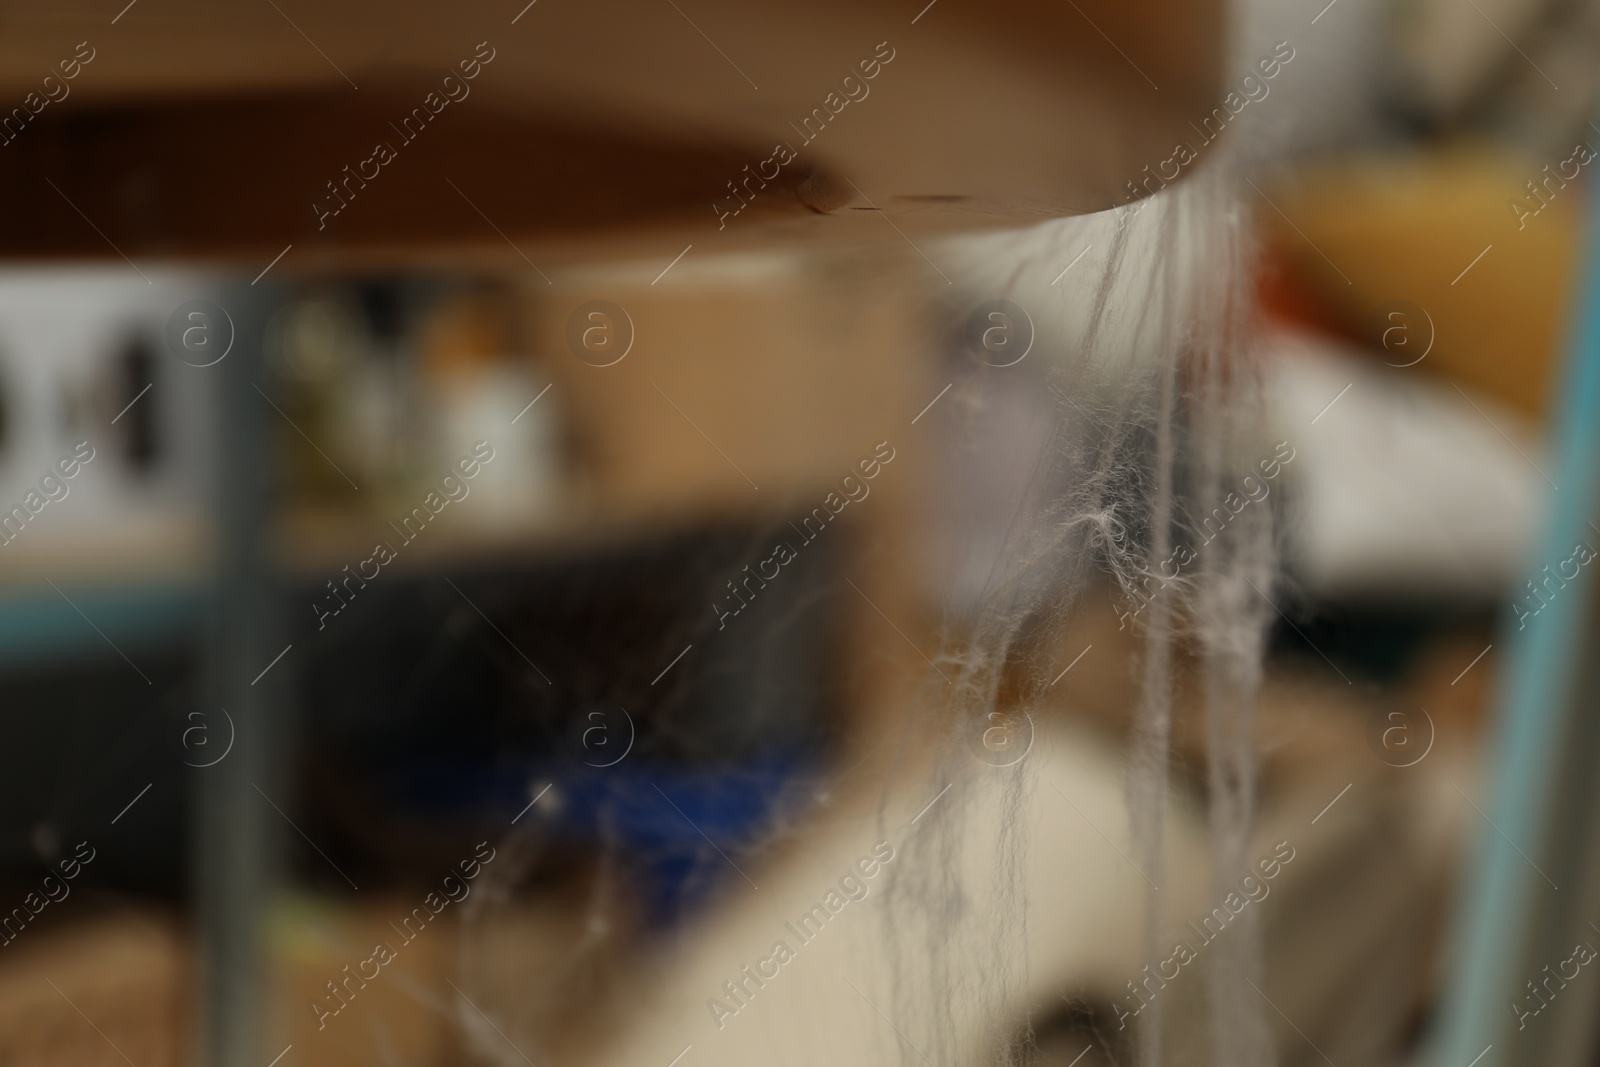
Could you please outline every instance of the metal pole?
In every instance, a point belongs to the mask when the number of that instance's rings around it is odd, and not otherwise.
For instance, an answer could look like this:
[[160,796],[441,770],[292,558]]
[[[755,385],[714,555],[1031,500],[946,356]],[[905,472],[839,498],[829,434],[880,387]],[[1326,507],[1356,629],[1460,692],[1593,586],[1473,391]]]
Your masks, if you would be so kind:
[[[1530,590],[1514,591],[1527,614],[1512,612],[1498,644],[1508,652],[1487,759],[1489,763],[1487,817],[1455,917],[1444,1007],[1433,1056],[1435,1067],[1498,1067],[1506,1062],[1513,1003],[1524,994],[1526,948],[1541,894],[1556,892],[1528,857],[1541,855],[1550,821],[1561,745],[1581,656],[1584,618],[1600,562],[1587,563],[1558,589],[1541,585],[1538,597]],[[1575,327],[1554,406],[1555,488],[1528,575],[1537,585],[1572,555],[1577,543],[1600,544],[1589,524],[1600,496],[1600,220],[1591,179],[1587,241],[1580,258],[1583,274],[1576,296]]]
[[193,371],[212,376],[215,450],[213,456],[214,586],[204,654],[203,689],[207,715],[224,709],[234,728],[233,749],[217,764],[199,770],[194,802],[195,881],[200,957],[200,1063],[206,1067],[261,1067],[269,983],[262,935],[276,871],[277,815],[261,791],[286,804],[281,773],[284,664],[261,673],[283,648],[267,542],[272,518],[271,409],[255,387],[265,383],[262,344],[265,323],[276,301],[270,290],[235,285],[216,294],[224,316],[209,323],[212,345],[221,343],[224,318],[232,324],[231,348],[219,362]]

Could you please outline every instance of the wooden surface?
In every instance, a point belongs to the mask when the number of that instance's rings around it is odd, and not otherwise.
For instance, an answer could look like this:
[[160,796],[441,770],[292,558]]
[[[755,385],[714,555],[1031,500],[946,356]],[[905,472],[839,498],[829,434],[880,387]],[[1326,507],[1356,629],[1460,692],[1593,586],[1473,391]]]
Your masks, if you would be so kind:
[[[298,262],[477,246],[528,258],[605,254],[626,247],[726,246],[821,235],[901,241],[880,211],[907,233],[1007,224],[1104,209],[1127,197],[1125,182],[1168,153],[1190,118],[1209,109],[1218,79],[1221,5],[1089,0],[1060,6],[1036,0],[836,3],[639,0],[433,5],[364,3],[204,5],[195,0],[140,0],[124,11],[119,3],[0,7],[0,106],[15,118],[0,152],[0,194],[8,208],[0,256],[269,258],[293,241]],[[336,218],[318,220],[327,185],[371,156],[380,141],[397,154]],[[413,141],[398,134],[400,121],[474,55],[493,55]],[[736,217],[730,184],[758,171],[780,143],[796,153]],[[64,62],[93,53],[70,81],[43,81]],[[817,108],[828,121],[806,141],[801,124]]]
[[0,1062],[19,1067],[90,1067],[127,1062],[143,1067],[170,1067],[187,1061],[186,1028],[191,1007],[184,994],[192,975],[187,942],[177,923],[158,913],[127,910],[60,924],[56,929],[24,929],[0,961]]

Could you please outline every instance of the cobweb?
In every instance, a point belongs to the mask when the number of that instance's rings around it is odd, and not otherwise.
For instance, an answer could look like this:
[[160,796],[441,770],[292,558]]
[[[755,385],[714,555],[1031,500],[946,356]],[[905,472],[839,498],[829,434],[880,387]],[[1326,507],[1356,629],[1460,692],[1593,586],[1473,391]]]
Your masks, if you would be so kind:
[[[1078,307],[1060,297],[1048,391],[1055,410],[1000,550],[971,603],[946,629],[937,676],[930,675],[909,729],[943,738],[927,778],[930,792],[954,781],[941,816],[915,824],[905,849],[919,858],[894,871],[887,925],[894,959],[896,1017],[925,1021],[921,1041],[901,1050],[901,1061],[1026,1063],[1033,1050],[1028,1028],[980,1022],[1027,1018],[1028,907],[1023,874],[1030,837],[1028,793],[1041,787],[1024,761],[1006,775],[970,758],[971,739],[999,720],[1022,732],[1027,711],[1045,701],[1059,664],[1039,650],[1057,648],[1083,598],[1108,576],[1129,595],[1156,587],[1139,619],[1138,679],[1126,702],[1131,723],[1125,783],[1134,863],[1145,876],[1143,959],[1162,958],[1164,825],[1172,758],[1175,658],[1190,658],[1198,667],[1205,720],[1211,881],[1219,897],[1249,869],[1255,781],[1250,732],[1276,564],[1273,519],[1265,508],[1248,509],[1188,567],[1172,567],[1175,534],[1193,528],[1247,476],[1262,448],[1260,389],[1250,338],[1252,308],[1244,278],[1248,249],[1244,217],[1223,167],[1133,207],[965,245],[973,276],[1004,273],[1018,292],[1024,263],[1032,277],[1088,248],[1104,249],[1097,278]],[[1272,1062],[1272,1049],[1258,994],[1262,936],[1252,915],[1216,947],[1208,964],[1211,1063],[1245,1066]],[[987,805],[992,866],[987,885],[972,886],[962,856],[974,827],[956,812],[996,789],[1001,797]],[[1143,1067],[1168,1063],[1164,999],[1156,997],[1139,1016],[1132,1056]],[[988,1054],[971,1046],[973,1028],[987,1032]]]
[[[1041,1058],[1032,1023],[1043,1015],[1030,915],[1073,902],[1039,899],[1027,876],[1041,778],[1032,759],[987,760],[981,751],[990,732],[1026,737],[1063,673],[1057,652],[1090,596],[1111,588],[1124,603],[1135,603],[1136,668],[1123,698],[1128,740],[1122,774],[1131,849],[1124,857],[1141,875],[1139,959],[1160,960],[1172,907],[1165,902],[1175,706],[1199,706],[1206,741],[1203,774],[1209,888],[1220,898],[1249,868],[1256,777],[1250,733],[1277,564],[1273,513],[1263,505],[1232,513],[1225,533],[1176,566],[1173,557],[1267,454],[1252,328],[1248,220],[1229,161],[1220,158],[1186,181],[1117,211],[949,243],[939,253],[955,270],[957,299],[1005,298],[1034,311],[1028,369],[984,365],[962,352],[960,312],[938,329],[958,375],[1014,371],[1011,401],[977,387],[957,391],[953,450],[962,450],[961,426],[1016,424],[1019,403],[1031,413],[1001,471],[979,469],[972,478],[1016,487],[1005,505],[971,528],[951,519],[945,569],[934,568],[946,614],[938,650],[888,740],[892,766],[876,807],[877,835],[897,850],[858,937],[882,981],[849,986],[894,1032],[885,1044],[855,1051],[861,1062],[1026,1064]],[[629,1003],[603,1015],[617,1031],[599,1062],[634,1062],[646,1047],[695,1046],[682,1020],[652,1017],[648,989],[700,983],[713,1020],[745,1003],[710,977],[735,975],[749,956],[708,961],[682,928],[620,955],[611,928],[634,846],[603,807],[594,828],[601,842],[562,940],[531,959],[516,952],[514,897],[552,843],[527,827],[498,844],[505,856],[469,906],[460,969],[475,1000],[456,1009],[471,1046],[497,1063],[564,1056],[562,1019],[600,1004]],[[1255,911],[1245,912],[1205,958],[1207,1027],[1169,1013],[1169,998],[1152,998],[1127,1033],[1100,1040],[1118,1022],[1102,1012],[1085,1025],[1105,1062],[1266,1065],[1274,1056],[1259,994],[1262,944]],[[821,763],[789,769],[754,835],[716,850],[723,860],[756,866],[807,850],[811,819],[856,753],[823,740]],[[811,1062],[783,1043],[827,1040],[814,1030],[766,1041],[773,1062]],[[838,583],[819,573],[806,601],[831,595]],[[1121,994],[1119,978],[1100,973],[1096,996]],[[1065,286],[1045,281],[1071,260],[1079,273]],[[1179,684],[1194,686],[1198,700],[1178,702]],[[954,475],[947,496],[973,487]],[[783,637],[784,615],[768,622]]]

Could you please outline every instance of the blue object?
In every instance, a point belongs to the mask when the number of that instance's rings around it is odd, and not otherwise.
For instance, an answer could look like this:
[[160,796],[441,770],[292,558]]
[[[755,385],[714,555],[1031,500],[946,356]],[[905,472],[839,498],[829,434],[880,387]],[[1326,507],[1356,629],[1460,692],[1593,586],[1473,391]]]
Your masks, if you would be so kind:
[[567,763],[488,768],[478,764],[429,767],[396,783],[394,799],[404,807],[435,816],[448,809],[480,817],[487,811],[508,824],[548,782],[551,793],[520,817],[519,827],[537,823],[558,841],[611,850],[633,877],[649,925],[669,926],[730,880],[740,882],[743,876],[733,865],[769,836],[774,820],[793,814],[814,757],[794,750],[771,750],[732,764],[704,767],[656,764],[638,758],[599,770]]
[[[1456,912],[1443,1013],[1432,1052],[1435,1067],[1497,1067],[1507,1062],[1507,1028],[1514,1019],[1511,1001],[1522,993],[1525,948],[1537,909],[1537,893],[1554,891],[1528,857],[1540,855],[1551,814],[1561,740],[1580,660],[1597,559],[1543,600],[1517,590],[1520,607],[1506,622],[1499,643],[1506,657],[1498,694],[1495,726],[1487,752],[1490,761],[1487,824],[1481,824],[1477,848]],[[1587,229],[1575,327],[1554,406],[1555,488],[1528,576],[1537,583],[1571,557],[1576,543],[1600,544],[1588,524],[1600,495],[1600,212],[1595,211],[1595,181],[1590,180]]]

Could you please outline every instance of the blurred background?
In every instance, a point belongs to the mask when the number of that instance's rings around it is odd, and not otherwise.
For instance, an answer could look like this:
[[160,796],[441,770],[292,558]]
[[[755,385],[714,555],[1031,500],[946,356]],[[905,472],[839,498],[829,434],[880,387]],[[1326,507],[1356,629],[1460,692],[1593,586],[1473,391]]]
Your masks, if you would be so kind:
[[[1137,684],[1140,598],[1096,576],[1057,644],[1025,652],[1060,669],[1022,739],[977,731],[975,764],[1039,775],[1021,810],[980,798],[947,815],[913,772],[927,760],[904,712],[952,663],[938,651],[969,628],[1059,421],[1092,436],[1100,399],[1056,387],[1083,341],[1110,250],[1131,213],[1173,213],[1172,175],[1237,161],[1267,421],[1261,457],[1282,560],[1258,716],[1260,896],[1223,906],[1205,875],[1206,736],[1180,714],[1171,773],[1166,910],[1197,949],[1213,910],[1259,909],[1272,1044],[1283,1064],[1433,1063],[1481,977],[1496,1018],[1474,1019],[1489,1063],[1600,1064],[1600,893],[1592,507],[1550,556],[1563,475],[1559,444],[1586,265],[1600,8],[1566,0],[1391,0],[1010,10],[681,7],[573,12],[555,1],[437,13],[287,6],[218,14],[142,0],[130,5],[0,6],[1,122],[0,324],[0,1064],[908,1063],[926,1060],[875,934],[896,924],[874,846],[924,816],[1032,828],[1018,1011],[996,1021],[1020,1063],[1136,1063],[1128,1017],[1161,998],[1171,1063],[1207,1063],[1202,980],[1145,955],[1122,782]],[[1501,875],[1479,850],[1508,845],[1530,889],[1498,955],[1475,955],[1473,886]],[[1509,667],[1536,616],[1559,617],[1565,649],[1532,692]],[[1496,774],[1525,734],[1530,691],[1549,723],[1543,757]],[[1523,785],[1546,798],[1529,824],[1501,825]],[[831,893],[817,948],[789,927]],[[1010,916],[1023,902],[986,893],[982,876],[967,906]]]

